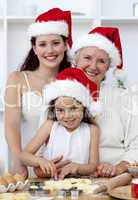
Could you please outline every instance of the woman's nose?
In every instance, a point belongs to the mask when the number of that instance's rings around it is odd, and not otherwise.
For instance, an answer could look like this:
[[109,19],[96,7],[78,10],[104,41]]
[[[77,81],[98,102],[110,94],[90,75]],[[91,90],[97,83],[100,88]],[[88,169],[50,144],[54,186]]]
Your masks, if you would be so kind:
[[89,66],[93,69],[97,69],[97,63],[96,59],[92,59],[90,62]]
[[53,51],[53,49],[52,45],[49,44],[48,46],[47,44],[46,51],[49,53]]

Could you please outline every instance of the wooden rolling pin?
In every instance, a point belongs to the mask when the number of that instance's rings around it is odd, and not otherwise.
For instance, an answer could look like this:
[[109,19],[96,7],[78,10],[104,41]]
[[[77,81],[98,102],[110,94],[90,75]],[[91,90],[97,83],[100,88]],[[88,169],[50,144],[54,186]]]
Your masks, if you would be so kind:
[[109,180],[102,182],[94,183],[97,184],[97,188],[94,190],[94,194],[103,192],[107,192],[117,187],[126,185],[130,184],[131,180],[132,180],[132,176],[128,173],[124,173],[122,174],[117,176],[109,179]]
[[132,176],[128,173],[124,173],[122,174],[117,176],[110,179],[109,180],[106,184],[107,188],[107,191],[111,190],[117,187],[126,185],[130,184],[131,180],[132,180]]

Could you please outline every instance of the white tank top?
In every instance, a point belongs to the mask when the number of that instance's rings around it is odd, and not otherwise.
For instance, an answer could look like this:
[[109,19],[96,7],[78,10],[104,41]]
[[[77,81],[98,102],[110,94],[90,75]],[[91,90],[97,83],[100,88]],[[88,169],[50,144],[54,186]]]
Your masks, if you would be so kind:
[[23,74],[26,82],[27,88],[28,86],[28,91],[24,93],[23,92],[22,99],[22,115],[21,130],[22,136],[21,134],[22,140],[21,138],[22,144],[23,148],[24,147],[36,133],[36,132],[38,128],[40,117],[41,111],[42,113],[43,105],[43,101],[42,96],[38,95],[36,92],[31,89],[27,75],[24,71]]
[[57,122],[54,122],[50,135],[49,141],[47,145],[47,146],[44,147],[42,151],[42,156],[46,157],[48,159],[53,159],[61,155],[63,155],[63,159],[65,160],[67,159],[73,161],[71,162],[76,162],[82,164],[87,164],[89,160],[90,142],[90,126],[87,124],[83,122],[82,122],[78,128],[71,132],[68,132],[66,128],[61,125]]

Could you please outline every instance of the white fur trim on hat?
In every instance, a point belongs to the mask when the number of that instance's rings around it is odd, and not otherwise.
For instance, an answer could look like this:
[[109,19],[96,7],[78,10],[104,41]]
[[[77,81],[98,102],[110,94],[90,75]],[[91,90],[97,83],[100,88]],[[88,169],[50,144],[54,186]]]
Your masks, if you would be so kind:
[[74,44],[70,53],[70,56],[73,58],[76,52],[80,49],[86,47],[94,46],[106,51],[108,54],[111,60],[111,64],[110,65],[114,67],[115,67],[120,64],[121,61],[119,51],[113,43],[105,37],[100,34],[96,33],[92,33],[94,34],[88,34],[81,37],[76,40]]
[[68,30],[68,26],[66,22],[64,21],[49,21],[45,22],[45,21],[43,22],[36,22],[30,25],[28,31],[29,37],[33,37],[41,35],[50,34],[55,34],[62,35],[66,37],[68,37],[69,33]]
[[126,71],[125,71],[122,69],[115,69],[113,72],[113,74],[117,80],[125,81],[127,77]]
[[[83,104],[83,106],[87,108],[92,115],[93,115],[92,106],[90,110],[89,109],[92,104],[92,102],[94,102],[91,96],[89,89],[83,85],[79,82],[75,80],[69,80],[65,79],[67,80],[57,80],[49,84],[44,87],[44,91],[43,96],[44,94],[44,100],[46,104],[48,104],[53,100],[59,97],[63,96],[72,97],[74,98]],[[96,112],[96,111],[95,107],[94,109],[93,107],[94,111],[94,116]]]
[[90,114],[91,112],[93,116],[95,116],[100,113],[102,113],[103,109],[103,108],[100,101],[94,101],[90,104],[89,108]]

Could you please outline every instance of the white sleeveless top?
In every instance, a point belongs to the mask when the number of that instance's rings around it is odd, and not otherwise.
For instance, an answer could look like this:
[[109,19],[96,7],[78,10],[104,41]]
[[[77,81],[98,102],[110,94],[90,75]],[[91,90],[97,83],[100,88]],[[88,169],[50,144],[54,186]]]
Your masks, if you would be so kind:
[[22,144],[23,148],[30,140],[35,134],[38,128],[40,117],[40,115],[42,111],[43,105],[43,101],[42,96],[38,95],[35,91],[32,91],[28,80],[27,74],[24,71],[23,73],[28,89],[28,91],[24,93],[23,92],[22,99],[22,105],[21,103],[22,109],[21,130],[22,136],[21,134],[22,140],[21,138]]
[[47,145],[43,148],[42,155],[43,156],[50,160],[55,158],[61,155],[63,155],[63,159],[65,160],[67,159],[73,161],[71,162],[76,162],[82,164],[87,164],[89,160],[90,142],[90,126],[87,124],[83,122],[82,122],[78,128],[71,132],[68,132],[66,128],[61,125],[57,122],[54,122],[50,135],[49,141]]

